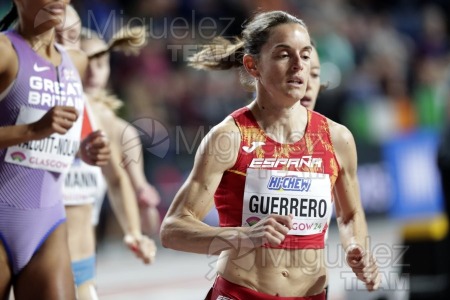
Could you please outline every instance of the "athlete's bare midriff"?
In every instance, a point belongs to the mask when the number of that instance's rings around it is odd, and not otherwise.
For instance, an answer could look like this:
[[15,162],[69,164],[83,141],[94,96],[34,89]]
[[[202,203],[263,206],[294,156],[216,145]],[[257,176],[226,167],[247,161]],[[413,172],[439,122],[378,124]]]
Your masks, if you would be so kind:
[[67,223],[68,233],[68,242],[72,260],[79,260],[91,256],[95,253],[95,240],[92,222],[92,204],[86,204],[82,205],[66,206]]
[[291,297],[310,296],[322,293],[326,285],[326,269],[324,263],[324,254],[323,249],[274,249],[261,247],[252,250],[248,249],[232,250],[223,251],[219,259],[217,266],[218,274],[227,280],[236,284],[253,289],[266,294],[275,295],[283,297]]

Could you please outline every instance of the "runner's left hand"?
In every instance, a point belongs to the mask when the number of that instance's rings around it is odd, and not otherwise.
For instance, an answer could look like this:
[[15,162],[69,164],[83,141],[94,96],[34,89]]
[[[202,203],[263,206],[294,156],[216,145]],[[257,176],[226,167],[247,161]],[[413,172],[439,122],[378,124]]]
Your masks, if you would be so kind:
[[347,257],[346,255],[348,265],[352,268],[352,271],[356,274],[357,278],[365,283],[368,290],[371,291],[377,290],[381,282],[381,277],[378,268],[376,260],[372,254],[363,250],[360,246],[352,245],[347,251]]
[[154,241],[146,236],[142,235],[137,237],[128,233],[124,238],[124,242],[130,250],[134,252],[136,256],[142,260],[146,264],[150,264],[154,262],[156,254],[157,248]]

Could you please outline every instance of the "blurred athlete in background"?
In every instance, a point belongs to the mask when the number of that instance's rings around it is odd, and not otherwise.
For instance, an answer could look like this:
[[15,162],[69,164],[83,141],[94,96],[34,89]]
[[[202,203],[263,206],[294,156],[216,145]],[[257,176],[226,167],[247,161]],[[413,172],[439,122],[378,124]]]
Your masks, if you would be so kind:
[[[94,210],[95,204],[102,203],[106,190],[116,216],[125,234],[124,241],[131,250],[146,263],[151,263],[154,259],[157,250],[154,242],[141,234],[136,196],[127,173],[121,166],[121,150],[120,145],[115,138],[114,116],[96,112],[92,113],[92,109],[86,109],[92,120],[98,120],[82,128],[89,131],[89,127],[95,127],[97,122],[99,127],[104,128],[111,141],[112,158],[108,165],[100,169],[84,163],[77,157],[65,177],[63,193],[66,207],[68,226],[69,247],[78,295],[79,299],[88,300],[98,299],[95,287],[95,239],[94,226],[98,217],[97,210]],[[65,23],[58,27],[58,39],[66,48],[80,49],[80,43],[81,23],[77,13],[72,6],[67,6]]]

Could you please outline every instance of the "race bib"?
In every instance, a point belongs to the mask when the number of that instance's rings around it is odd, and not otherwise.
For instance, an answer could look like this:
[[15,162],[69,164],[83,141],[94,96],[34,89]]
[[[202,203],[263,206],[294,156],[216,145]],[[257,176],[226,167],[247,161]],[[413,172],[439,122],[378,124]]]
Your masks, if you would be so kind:
[[290,235],[309,235],[321,233],[325,227],[331,215],[331,191],[329,175],[321,173],[310,173],[295,171],[254,169],[250,168],[247,171],[243,203],[242,226],[252,226],[260,220],[270,214],[288,215],[293,214],[293,228],[287,233]]
[[[35,140],[8,147],[5,158],[5,162],[19,165],[27,167],[61,173],[66,171],[71,165],[75,155],[77,153],[80,143],[80,137],[82,121],[81,115],[69,131],[63,135],[55,133],[48,137],[40,140]],[[44,116],[47,111],[30,107],[22,106],[15,125],[25,124],[29,124],[37,121]]]
[[63,197],[64,205],[76,205],[93,204],[99,196],[103,197],[105,192],[104,187],[104,179],[100,167],[92,166],[85,163],[80,159],[76,158],[68,172],[64,174]]

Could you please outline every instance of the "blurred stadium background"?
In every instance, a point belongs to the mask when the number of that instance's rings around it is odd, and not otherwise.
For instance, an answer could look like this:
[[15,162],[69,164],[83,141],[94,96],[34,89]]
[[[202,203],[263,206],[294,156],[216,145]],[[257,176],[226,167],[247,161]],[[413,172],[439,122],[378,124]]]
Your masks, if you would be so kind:
[[[81,16],[83,25],[97,31],[108,40],[122,25],[143,25],[147,27],[150,42],[138,57],[128,57],[118,54],[112,54],[110,89],[126,104],[119,114],[136,125],[151,121],[148,129],[142,129],[143,153],[146,174],[150,182],[156,186],[162,197],[160,211],[163,216],[192,166],[195,151],[201,139],[211,127],[235,109],[248,103],[252,95],[239,86],[238,72],[199,72],[187,67],[187,57],[218,34],[232,37],[240,33],[242,23],[257,10],[282,9],[304,19],[317,46],[322,65],[321,80],[328,83],[328,88],[319,95],[317,111],[346,126],[354,133],[358,150],[359,176],[362,200],[369,222],[369,230],[392,249],[397,245],[409,246],[402,258],[410,267],[391,266],[395,272],[404,271],[409,284],[393,283],[377,295],[359,294],[343,284],[335,287],[332,282],[345,280],[331,269],[330,285],[332,293],[330,299],[408,299],[433,299],[449,285],[450,279],[446,276],[446,224],[443,188],[450,185],[448,181],[443,184],[437,166],[437,150],[450,114],[450,22],[450,1],[394,0],[389,1],[365,0],[238,0],[218,1],[204,0],[72,0],[73,4]],[[153,267],[147,268],[144,278],[159,281],[164,270],[174,268],[189,279],[194,268],[199,280],[180,280],[170,285],[170,275],[167,282],[145,288],[139,299],[177,299],[176,290],[183,299],[199,299],[210,286],[210,281],[202,282],[209,267],[205,258],[160,249],[161,260]],[[107,207],[100,232],[99,265],[99,291],[103,299],[129,299],[137,295],[117,292],[116,298],[108,293],[108,288],[118,287],[108,276],[118,273],[117,278],[130,278],[122,273],[120,249],[112,250],[120,235]],[[0,15],[5,15],[12,1],[1,0]],[[212,225],[217,224],[217,216],[213,210],[205,221]],[[336,228],[332,228],[329,242],[338,243]],[[405,290],[401,297],[393,291]],[[190,297],[189,291],[199,287]]]

